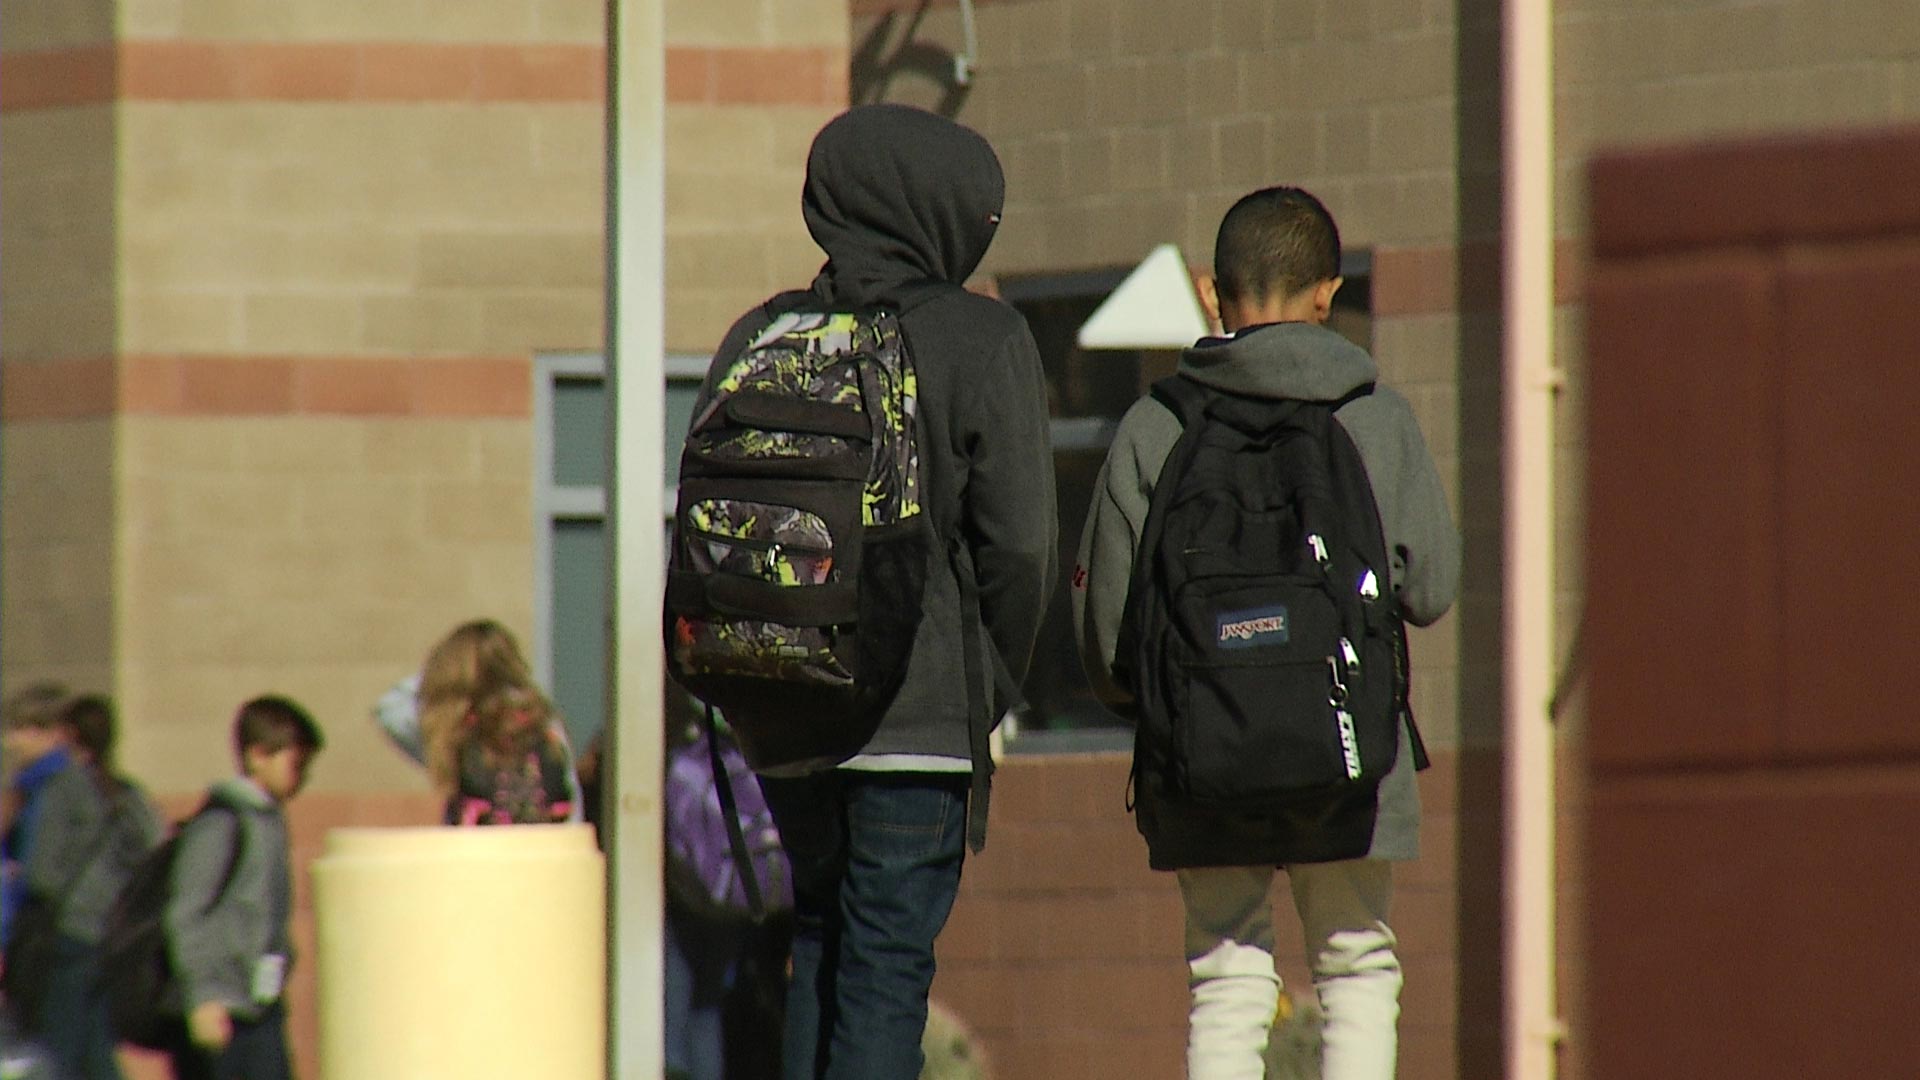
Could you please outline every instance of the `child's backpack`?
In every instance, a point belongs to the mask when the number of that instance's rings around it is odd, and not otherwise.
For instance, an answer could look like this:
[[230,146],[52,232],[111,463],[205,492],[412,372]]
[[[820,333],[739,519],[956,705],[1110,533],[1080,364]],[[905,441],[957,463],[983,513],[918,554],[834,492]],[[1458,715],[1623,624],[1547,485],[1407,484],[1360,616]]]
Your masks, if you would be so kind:
[[[1151,391],[1184,425],[1156,485],[1137,553],[1116,656],[1116,670],[1134,693],[1139,710],[1135,768],[1162,794],[1174,800],[1255,815],[1362,806],[1366,822],[1338,847],[1316,851],[1302,862],[1360,857],[1369,845],[1377,786],[1394,764],[1403,717],[1411,730],[1403,625],[1388,587],[1386,547],[1372,490],[1357,448],[1332,413],[1373,388],[1370,384],[1335,403],[1267,399],[1229,394],[1178,375],[1156,383]],[[1416,762],[1426,764],[1416,736]]]
[[178,1041],[182,1006],[164,919],[174,892],[174,871],[182,834],[191,822],[213,812],[235,815],[235,843],[220,885],[204,909],[211,912],[230,889],[245,854],[247,827],[241,809],[213,797],[147,856],[119,893],[107,917],[101,948],[101,979],[113,1028],[120,1039],[151,1049],[168,1049]]
[[667,881],[670,894],[680,908],[698,917],[720,922],[760,921],[793,907],[793,887],[789,863],[781,845],[779,831],[759,785],[740,750],[726,734],[709,721],[697,738],[669,750],[665,783]]
[[557,823],[572,818],[575,780],[572,761],[564,740],[550,729],[524,750],[501,757],[470,741],[458,750],[457,789],[448,800],[443,819],[445,824],[470,826]]
[[780,315],[727,366],[684,443],[665,597],[666,649],[670,673],[694,696],[724,711],[752,768],[800,771],[831,767],[861,750],[902,682],[921,614],[921,599],[935,535],[922,504],[915,371],[897,312],[888,306],[848,312],[789,311]]
[[93,866],[102,859],[123,858],[123,845],[128,845],[132,835],[130,820],[137,811],[128,804],[142,797],[131,786],[115,777],[101,776],[99,783],[108,802],[108,815],[86,853],[64,869],[70,875],[63,889],[51,896],[29,889],[14,913],[4,951],[4,968],[0,970],[0,994],[4,994],[7,1011],[27,1030],[36,1034],[45,1031],[47,1019],[41,1013],[50,989],[59,950],[60,922],[74,893]]

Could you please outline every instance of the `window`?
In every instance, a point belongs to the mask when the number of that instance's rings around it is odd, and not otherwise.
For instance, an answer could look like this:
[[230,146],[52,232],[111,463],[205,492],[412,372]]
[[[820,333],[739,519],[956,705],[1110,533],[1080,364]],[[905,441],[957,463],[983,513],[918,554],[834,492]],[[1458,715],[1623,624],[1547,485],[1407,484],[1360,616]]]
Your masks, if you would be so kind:
[[1027,753],[1079,749],[1120,749],[1128,743],[1121,721],[1095,701],[1079,659],[1065,577],[1071,573],[1097,475],[1121,417],[1153,379],[1172,370],[1173,355],[1131,351],[1081,349],[1077,344],[1078,330],[1127,275],[1127,269],[1001,279],[1001,296],[1024,315],[1034,336],[1046,375],[1060,532],[1058,557],[1063,580],[1053,590],[1025,685],[1026,708],[1007,720],[1003,727],[1009,752]]
[[[533,659],[537,678],[550,690],[576,747],[583,747],[599,733],[606,715],[608,529],[606,523],[607,404],[604,360],[598,353],[550,353],[537,355],[534,363],[535,537],[535,633]],[[672,508],[679,452],[708,362],[706,356],[670,355],[665,360],[665,507]]]

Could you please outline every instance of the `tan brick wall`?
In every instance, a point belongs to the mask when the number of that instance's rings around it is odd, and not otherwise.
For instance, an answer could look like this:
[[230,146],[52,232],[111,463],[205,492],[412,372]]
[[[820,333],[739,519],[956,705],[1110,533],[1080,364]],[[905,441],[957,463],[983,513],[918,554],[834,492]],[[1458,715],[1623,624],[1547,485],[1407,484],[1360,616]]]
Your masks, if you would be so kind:
[[329,41],[343,39],[375,39],[432,42],[502,41],[599,43],[604,34],[604,5],[594,0],[464,0],[456,4],[395,3],[390,0],[282,0],[267,5],[244,0],[122,0],[119,26],[124,37],[219,39],[243,41]]
[[1562,173],[1558,203],[1562,232],[1585,233],[1584,165],[1595,149],[1738,134],[1771,134],[1920,120],[1920,20],[1903,0],[1869,0],[1840,7],[1817,0],[1776,0],[1755,4],[1710,0],[1650,7],[1627,0],[1586,0],[1559,6],[1556,34]]
[[[1134,263],[1154,244],[1172,240],[1197,262],[1207,259],[1219,215],[1244,191],[1275,182],[1301,183],[1326,199],[1353,246],[1420,243],[1455,234],[1454,28],[1419,0],[1387,0],[1369,5],[1221,3],[1198,6],[1137,1],[1020,0],[978,8],[978,73],[957,117],[991,136],[1010,178],[1007,225],[986,266],[996,272],[1046,271]],[[888,98],[932,107],[942,96],[933,79],[896,62],[911,19],[856,18],[854,46],[874,45]],[[958,52],[963,41],[957,9],[941,6],[919,22],[915,42]]]
[[115,0],[63,0],[63,2],[8,4],[5,20],[0,20],[0,48],[10,51],[58,48],[112,41],[115,33]]
[[711,0],[701,3],[669,2],[665,9],[666,38],[671,45],[748,46],[845,45],[848,31],[848,0]]
[[122,346],[131,352],[364,355],[508,355],[597,343],[601,330],[602,226],[598,107],[587,105],[221,103],[123,105],[122,280],[127,311]]
[[114,249],[115,237],[115,117],[109,108],[98,106],[0,115],[0,200],[7,209],[0,217],[0,321],[5,330],[0,352],[7,360],[111,356],[115,345]]
[[[234,356],[240,365],[203,374],[234,390],[207,389],[198,400],[255,404],[233,379],[287,357],[367,357],[404,382],[401,358],[529,355],[535,348],[594,346],[602,329],[601,117],[597,105],[241,102],[125,104],[125,192],[121,214],[124,354]],[[421,784],[366,721],[367,704],[456,622],[486,614],[531,633],[531,433],[526,419],[437,420],[415,417],[298,416],[124,417],[122,644],[118,688],[128,717],[127,762],[161,790],[190,789],[227,770],[226,721],[240,699],[267,690],[290,693],[313,709],[333,740],[312,781],[316,790],[381,791]],[[303,385],[340,369],[302,370]]]
[[0,634],[0,674],[7,694],[30,680],[55,677],[78,689],[108,686],[115,653],[113,586],[116,514],[113,484],[115,433],[110,421],[7,422],[0,430],[0,505],[0,598],[4,598],[4,632]]
[[121,553],[118,688],[128,720],[126,762],[158,790],[190,789],[228,770],[225,723],[240,700],[263,691],[286,692],[310,707],[330,734],[330,749],[313,776],[316,790],[377,791],[414,786],[419,780],[367,721],[367,707],[389,684],[416,667],[433,641],[461,620],[485,615],[501,619],[524,636],[531,631],[531,458],[527,423],[517,420],[370,419],[347,417],[170,418],[130,417],[122,419]]
[[[0,327],[0,507],[0,681],[10,690],[33,678],[54,677],[83,688],[109,685],[114,654],[112,583],[116,510],[113,494],[114,429],[105,419],[68,419],[60,401],[94,397],[114,346],[112,113],[107,108],[89,107],[0,117],[0,205]],[[5,20],[8,45],[88,41],[105,32],[94,5],[39,5]],[[52,407],[39,417],[23,416],[20,406],[33,390]]]
[[[806,285],[824,258],[807,234],[799,213],[807,149],[815,132],[838,112],[841,105],[670,102],[667,111],[667,347],[675,352],[708,353],[741,312],[775,292]],[[848,41],[847,0],[723,0],[713,3],[672,3],[665,12],[669,46],[825,48],[843,57]]]
[[710,352],[732,321],[751,305],[780,290],[805,286],[824,258],[807,234],[799,212],[807,148],[814,134],[837,110],[803,106],[673,105],[667,111],[667,232],[666,268],[668,287],[667,344],[670,349],[698,353]]

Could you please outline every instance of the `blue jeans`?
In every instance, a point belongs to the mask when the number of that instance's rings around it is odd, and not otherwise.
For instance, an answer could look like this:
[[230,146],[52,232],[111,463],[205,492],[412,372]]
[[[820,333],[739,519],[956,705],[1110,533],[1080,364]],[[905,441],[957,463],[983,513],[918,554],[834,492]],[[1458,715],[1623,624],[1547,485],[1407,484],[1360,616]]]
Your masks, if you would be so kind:
[[930,773],[869,773],[841,769],[796,779],[760,779],[794,870],[796,920],[783,1052],[783,1080],[916,1080],[924,1064],[921,1043],[935,968],[934,941],[946,922],[958,890],[965,850],[967,775]]
[[668,1073],[692,1080],[725,1080],[724,998],[732,983],[744,929],[730,936],[721,930],[685,927],[670,909],[665,923],[664,1011],[665,1063]]

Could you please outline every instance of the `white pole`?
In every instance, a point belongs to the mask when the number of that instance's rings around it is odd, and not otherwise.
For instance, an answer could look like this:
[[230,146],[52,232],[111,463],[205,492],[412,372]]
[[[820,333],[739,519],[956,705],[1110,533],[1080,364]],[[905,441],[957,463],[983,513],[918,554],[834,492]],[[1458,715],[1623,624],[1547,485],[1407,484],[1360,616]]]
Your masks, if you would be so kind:
[[1505,986],[1506,1080],[1548,1080],[1555,1075],[1559,1039],[1555,977],[1555,745],[1549,710],[1554,649],[1553,406],[1558,377],[1553,352],[1555,151],[1553,135],[1552,0],[1505,0],[1503,42],[1503,305],[1504,325],[1503,390],[1503,590],[1505,829]]
[[606,347],[611,423],[609,507],[611,582],[609,645],[610,774],[604,815],[612,824],[608,853],[609,972],[608,1075],[616,1080],[657,1080],[664,1072],[662,1022],[662,835],[661,816],[663,656],[660,626],[664,557],[661,498],[663,478],[665,129],[663,0],[609,0],[607,46],[607,242]]

